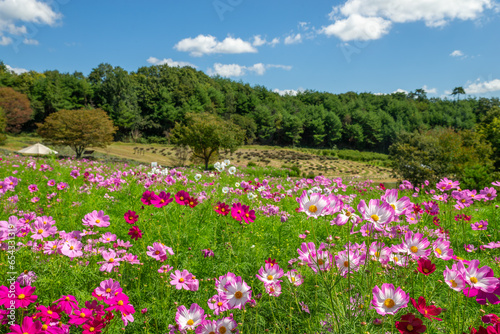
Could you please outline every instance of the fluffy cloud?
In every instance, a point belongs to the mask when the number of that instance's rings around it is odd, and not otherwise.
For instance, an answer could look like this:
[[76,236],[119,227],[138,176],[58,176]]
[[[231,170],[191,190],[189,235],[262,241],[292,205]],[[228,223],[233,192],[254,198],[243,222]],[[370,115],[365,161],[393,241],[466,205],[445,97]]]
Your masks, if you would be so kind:
[[278,68],[286,70],[290,70],[292,68],[291,66],[270,64],[266,64],[258,63],[251,66],[246,66],[235,64],[225,64],[215,63],[213,67],[208,69],[207,73],[210,75],[219,75],[225,77],[238,77],[246,75],[249,72],[254,73],[258,75],[264,75],[267,70],[271,68]]
[[39,44],[38,40],[25,38],[23,41],[24,44],[29,45],[39,45]]
[[302,37],[300,33],[299,34],[293,35],[293,34],[286,37],[284,41],[284,44],[287,45],[301,43],[302,41]]
[[437,94],[437,89],[435,88],[428,88],[427,85],[424,85],[422,88],[426,93],[431,94]]
[[[27,34],[27,27],[21,23],[33,23],[54,26],[61,17],[61,14],[54,11],[52,7],[46,2],[38,0],[4,0],[0,2],[0,45],[7,45],[13,42],[12,38],[4,35],[8,34],[17,36]],[[25,38],[23,40],[25,44],[36,45],[39,43],[34,40]]]
[[188,62],[178,61],[174,61],[170,58],[165,58],[161,60],[155,57],[148,57],[147,62],[153,65],[161,65],[166,64],[171,67],[180,67],[189,66],[194,68],[198,67]]
[[494,7],[494,0],[368,0],[348,0],[342,5],[333,7],[330,18],[335,22],[319,31],[329,36],[334,35],[345,41],[378,39],[388,33],[393,23],[404,23],[422,21],[429,27],[440,27],[453,20],[475,20],[486,10]]
[[269,42],[268,42],[265,37],[264,39],[260,36],[262,35],[255,35],[253,38],[252,46],[258,47],[264,45],[269,45],[273,47],[278,44],[279,44],[280,40],[279,38],[275,38]]
[[7,70],[8,70],[14,73],[19,74],[25,73],[29,71],[23,68],[14,68],[6,64],[5,67],[6,65]]
[[482,94],[490,92],[499,91],[500,91],[500,79],[494,79],[490,81],[482,82],[479,79],[475,82],[470,84],[464,89],[467,94]]
[[460,57],[464,56],[464,53],[463,52],[459,50],[457,50],[453,51],[450,55],[450,56],[455,57]]
[[199,57],[204,55],[221,53],[228,54],[251,53],[256,53],[257,49],[250,43],[239,38],[227,37],[222,41],[218,41],[215,36],[207,35],[199,35],[194,38],[187,38],[180,41],[173,47],[177,50],[184,52],[189,52],[191,56]]
[[366,17],[358,15],[352,15],[345,19],[337,20],[335,23],[323,28],[320,32],[324,33],[328,36],[336,36],[344,41],[359,40],[369,40],[378,39],[389,32],[391,26],[391,22],[379,17]]

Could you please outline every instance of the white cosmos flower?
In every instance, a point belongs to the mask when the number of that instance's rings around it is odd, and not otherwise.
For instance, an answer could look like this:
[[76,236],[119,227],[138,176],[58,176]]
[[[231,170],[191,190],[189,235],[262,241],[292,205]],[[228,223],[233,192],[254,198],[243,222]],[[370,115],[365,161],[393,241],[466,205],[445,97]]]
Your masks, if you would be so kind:
[[222,192],[225,194],[227,194],[229,190],[229,188],[228,187],[224,187],[223,189],[222,187]]
[[252,193],[248,193],[247,196],[248,199],[251,200],[252,200],[258,196]]
[[231,175],[235,174],[236,170],[236,167],[233,166],[229,168],[228,171]]
[[201,179],[202,175],[200,174],[196,174],[195,177],[196,182],[197,181]]
[[224,163],[226,166],[230,165],[230,162],[227,158],[226,160],[225,158]]
[[240,183],[238,182],[236,182],[235,185],[236,188],[239,188],[240,187]]

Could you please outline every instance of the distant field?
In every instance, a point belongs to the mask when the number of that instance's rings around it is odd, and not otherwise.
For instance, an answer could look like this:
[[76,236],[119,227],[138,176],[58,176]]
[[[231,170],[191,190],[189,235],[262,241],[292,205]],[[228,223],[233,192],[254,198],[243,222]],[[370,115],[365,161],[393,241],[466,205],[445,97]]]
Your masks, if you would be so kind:
[[[237,166],[246,166],[251,162],[258,166],[280,168],[284,165],[290,167],[295,165],[300,168],[301,173],[334,177],[370,179],[380,182],[393,182],[397,181],[391,175],[391,169],[383,166],[378,166],[374,163],[345,160],[336,157],[314,154],[319,150],[310,150],[264,146],[253,146],[249,145],[241,148],[231,155],[220,157],[229,159]],[[187,165],[191,163],[188,155],[183,157],[173,146],[157,144],[140,144],[116,142],[104,149],[95,148],[95,157],[100,158],[113,157],[147,163],[156,162],[160,165],[171,166]],[[38,137],[8,137],[6,144],[0,147],[10,151],[15,151],[41,141]],[[72,155],[71,149],[61,147],[53,147],[60,153],[66,155]]]

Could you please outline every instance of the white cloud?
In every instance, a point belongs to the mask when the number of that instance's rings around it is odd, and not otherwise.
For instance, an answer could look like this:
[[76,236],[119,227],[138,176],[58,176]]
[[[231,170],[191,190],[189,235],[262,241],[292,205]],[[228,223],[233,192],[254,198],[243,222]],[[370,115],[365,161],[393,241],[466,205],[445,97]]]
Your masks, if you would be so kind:
[[482,82],[479,79],[475,82],[470,84],[464,89],[467,94],[481,94],[491,92],[500,91],[500,79],[494,79],[490,81]]
[[462,51],[458,50],[454,50],[450,55],[450,56],[455,57],[460,57],[464,56],[464,53]]
[[171,67],[180,67],[189,66],[194,68],[198,67],[188,62],[180,61],[175,61],[170,58],[159,59],[155,57],[148,57],[147,62],[153,65],[161,65],[166,64]]
[[225,64],[215,63],[213,67],[208,69],[207,72],[210,75],[219,75],[225,77],[238,77],[246,75],[249,72],[255,73],[257,75],[264,75],[267,70],[273,68],[278,68],[286,70],[291,70],[292,66],[270,64],[266,64],[258,63],[251,66],[246,66],[235,64]]
[[428,88],[427,85],[424,85],[422,88],[426,93],[431,94],[437,94],[437,89],[435,88]]
[[[7,45],[12,43],[12,38],[2,35],[6,33],[12,35],[18,36],[27,34],[27,27],[21,23],[32,23],[53,26],[57,24],[62,15],[58,13],[46,2],[37,0],[4,0],[0,2],[0,45]],[[26,38],[24,40],[35,41]]]
[[404,90],[405,89],[398,88],[397,90],[393,92],[393,94],[396,93],[403,93],[408,94],[408,91]]
[[8,70],[14,73],[19,74],[25,73],[29,71],[23,68],[14,68],[6,64],[7,65],[5,65]]
[[4,36],[0,36],[0,46],[4,46],[8,45],[12,43],[12,39],[9,37]]
[[261,35],[256,35],[255,37],[254,35],[254,40],[252,44],[254,46],[261,46],[267,43],[267,42],[265,38],[263,39],[262,40]]
[[[441,27],[454,20],[476,20],[485,10],[494,8],[495,4],[494,0],[347,0],[343,5],[335,6],[329,16],[334,23],[320,30],[328,36],[334,35],[345,41],[352,40],[367,40],[380,38],[389,32],[392,23],[404,23],[422,21],[429,27]],[[367,27],[373,27],[373,32]]]
[[284,44],[287,45],[301,43],[302,41],[302,37],[300,33],[299,34],[293,35],[293,34],[286,37],[284,41]]
[[25,38],[23,41],[24,44],[29,45],[39,45],[39,44],[38,40]]
[[273,47],[276,45],[280,43],[280,39],[278,38],[274,38],[270,43],[269,41],[269,45],[271,45]]
[[379,17],[366,17],[358,15],[352,15],[345,19],[335,21],[335,23],[323,28],[320,32],[324,33],[328,36],[334,35],[344,41],[357,40],[364,40],[362,41],[378,39],[389,32],[391,26],[391,22]]
[[239,38],[227,37],[222,41],[218,41],[215,36],[207,35],[198,35],[197,37],[184,39],[178,42],[174,47],[177,51],[190,52],[191,56],[199,57],[208,54],[224,53],[225,54],[254,53],[258,50],[250,43]]
[[277,93],[282,96],[288,95],[295,96],[300,92],[302,92],[305,90],[302,88],[300,88],[296,90],[290,89],[281,90],[279,89],[274,89],[273,92]]
[[304,30],[305,31],[309,30],[308,24],[309,26],[310,22],[300,22],[299,20],[298,24],[300,29]]

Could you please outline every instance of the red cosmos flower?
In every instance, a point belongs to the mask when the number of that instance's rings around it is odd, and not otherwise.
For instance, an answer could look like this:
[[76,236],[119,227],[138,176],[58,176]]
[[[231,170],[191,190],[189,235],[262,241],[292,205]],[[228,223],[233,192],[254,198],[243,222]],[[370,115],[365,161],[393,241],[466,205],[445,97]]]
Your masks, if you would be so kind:
[[135,211],[128,210],[124,215],[124,218],[126,222],[130,224],[134,224],[137,222],[138,218],[138,216]]
[[439,226],[440,222],[440,219],[436,216],[434,216],[433,219],[433,223],[437,226],[439,227],[440,225]]
[[421,258],[418,261],[418,268],[417,268],[419,272],[425,275],[429,275],[433,273],[435,271],[436,267],[435,263],[434,265],[430,260],[422,258]]
[[93,318],[88,322],[82,326],[83,331],[82,334],[99,334],[103,331],[100,330],[105,326],[104,321],[101,317],[102,316],[97,316],[99,317]]
[[414,307],[425,317],[431,320],[436,319],[434,320],[442,321],[442,319],[435,317],[435,316],[439,315],[442,311],[442,309],[437,307],[433,305],[430,305],[426,306],[426,301],[424,297],[420,296],[418,300],[418,305],[414,298],[410,298]]
[[225,216],[231,211],[228,205],[223,202],[218,202],[214,209],[217,213],[222,215]]
[[413,314],[409,313],[401,317],[401,321],[396,321],[395,326],[399,331],[402,334],[407,334],[422,333],[426,331],[426,327],[423,323],[421,319],[416,318]]
[[265,261],[266,265],[268,263],[272,265],[270,266],[274,266],[276,263],[276,259],[271,259],[270,257],[266,260]]
[[133,227],[129,229],[128,235],[130,235],[132,240],[137,240],[141,238],[142,238],[142,232],[137,226],[133,226]]
[[189,197],[188,201],[188,205],[192,208],[193,208],[198,205],[198,201],[197,199],[193,197]]
[[382,190],[386,190],[386,189],[383,183],[380,183],[379,186]]
[[482,326],[481,325],[477,331],[475,328],[471,328],[470,330],[470,334],[496,334],[500,333],[500,324],[498,323],[494,325],[486,328],[485,328]]
[[175,194],[175,199],[178,204],[181,205],[188,205],[190,196],[186,191],[180,190],[182,191],[177,192],[176,196]]
[[413,207],[413,213],[418,214],[423,212],[423,211],[420,206],[419,204],[414,204]]

